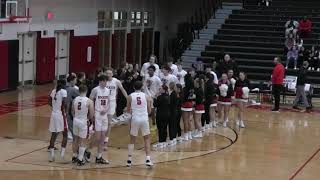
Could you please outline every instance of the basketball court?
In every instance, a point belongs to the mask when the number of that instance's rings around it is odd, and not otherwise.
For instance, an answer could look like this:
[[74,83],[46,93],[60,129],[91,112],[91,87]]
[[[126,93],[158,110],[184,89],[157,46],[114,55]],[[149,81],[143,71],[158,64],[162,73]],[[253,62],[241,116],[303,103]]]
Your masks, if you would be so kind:
[[[247,128],[241,129],[235,127],[231,117],[230,128],[221,127],[208,131],[202,140],[194,140],[158,151],[152,151],[155,165],[154,169],[146,169],[144,163],[144,152],[141,138],[136,148],[133,168],[125,167],[127,152],[127,145],[129,141],[127,125],[123,125],[114,128],[110,140],[110,148],[107,155],[111,163],[105,166],[98,166],[92,163],[82,167],[78,167],[68,162],[58,161],[54,163],[49,163],[47,150],[49,134],[47,129],[50,115],[50,108],[46,104],[46,95],[52,84],[28,89],[0,94],[2,112],[0,118],[1,124],[0,137],[1,150],[0,163],[0,179],[18,179],[22,178],[27,180],[42,179],[69,179],[73,178],[82,179],[168,179],[251,179],[317,179],[320,158],[318,137],[320,136],[318,117],[318,113],[309,114],[292,112],[271,113],[267,110],[259,109],[250,109],[246,112]],[[69,141],[66,159],[71,159],[71,145]],[[153,142],[156,142],[156,135],[153,131]]]
[[[165,8],[162,4],[156,1],[139,0],[136,4],[129,0],[118,5],[116,1],[93,3],[82,0],[78,4],[64,1],[0,0],[0,40],[5,41],[0,43],[0,90],[5,92],[0,92],[0,180],[67,180],[71,179],[86,180],[124,179],[129,180],[195,180],[221,179],[226,180],[282,180],[286,179],[309,180],[319,180],[320,158],[320,124],[319,119],[320,111],[316,109],[312,114],[293,111],[289,106],[276,113],[270,113],[271,105],[251,106],[245,112],[246,128],[239,129],[235,124],[235,113],[233,108],[229,120],[228,128],[223,128],[220,122],[218,127],[206,131],[204,137],[159,150],[152,150],[151,154],[155,166],[151,169],[144,167],[145,154],[142,138],[139,139],[134,152],[133,165],[130,169],[126,167],[129,138],[128,125],[121,125],[113,128],[110,139],[109,150],[104,156],[110,160],[110,165],[97,165],[93,162],[80,167],[71,163],[72,141],[68,141],[65,161],[48,162],[48,148],[50,136],[48,128],[51,113],[51,109],[48,105],[48,95],[55,86],[51,83],[56,79],[63,78],[70,72],[78,72],[93,73],[98,66],[119,67],[123,61],[140,64],[152,53],[159,55],[161,48],[165,42],[159,32],[168,29],[163,20],[155,23],[151,16],[166,16],[149,7]],[[62,13],[74,7],[75,11],[69,19]],[[152,131],[152,143],[157,143],[157,133]],[[39,4],[39,10],[35,12],[30,4]],[[59,9],[59,3],[65,3],[66,9]],[[55,146],[60,149],[61,136]],[[131,5],[123,9],[123,4]],[[84,12],[88,13],[85,17],[81,18]],[[68,23],[61,23],[65,18]],[[98,13],[92,10],[100,9]]]

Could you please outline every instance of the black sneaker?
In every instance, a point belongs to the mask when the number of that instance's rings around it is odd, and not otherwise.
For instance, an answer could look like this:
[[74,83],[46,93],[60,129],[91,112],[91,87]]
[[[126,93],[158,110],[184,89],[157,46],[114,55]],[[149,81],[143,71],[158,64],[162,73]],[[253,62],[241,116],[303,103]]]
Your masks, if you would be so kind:
[[273,109],[270,111],[275,112],[279,112],[279,109]]
[[78,158],[76,157],[72,157],[72,163],[77,163],[78,162]]
[[96,164],[109,164],[109,161],[105,160],[101,157],[102,158],[96,158]]
[[84,156],[84,158],[86,162],[90,162],[91,154],[91,152],[87,151],[85,151]]
[[295,106],[291,107],[295,110],[301,110],[299,107]]
[[80,161],[79,159],[77,165],[79,166],[83,166],[87,163],[86,162],[85,160]]
[[131,160],[127,160],[127,164],[126,165],[127,167],[131,167],[132,165],[132,161]]

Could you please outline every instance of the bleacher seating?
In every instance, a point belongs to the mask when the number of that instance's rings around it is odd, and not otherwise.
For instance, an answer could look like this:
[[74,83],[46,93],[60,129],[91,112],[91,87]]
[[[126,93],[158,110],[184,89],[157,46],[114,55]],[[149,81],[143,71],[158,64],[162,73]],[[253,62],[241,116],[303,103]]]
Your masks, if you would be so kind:
[[[273,66],[272,60],[276,56],[282,57],[284,63],[286,58],[284,54],[285,28],[284,26],[287,21],[291,19],[300,21],[306,14],[313,24],[312,33],[310,37],[304,39],[304,47],[309,48],[313,45],[319,45],[320,29],[320,0],[273,0],[270,7],[263,7],[257,6],[257,0],[246,0],[243,9],[239,10],[234,10],[225,23],[210,42],[210,45],[206,46],[205,51],[201,52],[202,59],[205,63],[209,63],[215,60],[215,56],[219,55],[222,52],[230,54],[231,56],[239,65],[240,70],[247,72],[249,79],[257,81],[269,81]],[[310,71],[310,80],[312,84],[320,85],[320,72]],[[295,70],[288,69],[286,73],[289,75],[295,74]]]

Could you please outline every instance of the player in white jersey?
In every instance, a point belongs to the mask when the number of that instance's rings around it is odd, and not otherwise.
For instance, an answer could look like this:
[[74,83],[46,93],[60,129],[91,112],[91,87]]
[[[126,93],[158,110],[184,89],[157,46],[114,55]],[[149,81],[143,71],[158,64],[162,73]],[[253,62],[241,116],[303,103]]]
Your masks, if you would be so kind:
[[99,86],[93,89],[89,98],[95,102],[95,134],[96,134],[95,138],[98,147],[98,151],[96,159],[96,163],[99,164],[106,164],[110,163],[108,161],[103,159],[102,154],[104,146],[104,143],[105,135],[108,129],[108,114],[107,116],[108,108],[109,95],[110,91],[106,88],[107,82],[107,77],[104,75],[102,75],[98,77],[99,81]]
[[182,67],[181,63],[177,63],[177,67],[178,69],[177,74],[177,78],[179,82],[180,85],[181,83],[182,87],[185,87],[183,86],[185,85],[184,78],[187,73],[186,71],[182,69]]
[[55,161],[55,158],[54,145],[56,141],[58,135],[61,131],[63,133],[63,137],[60,156],[63,161],[64,158],[65,150],[67,143],[67,137],[68,129],[66,116],[67,104],[67,93],[65,89],[64,89],[66,85],[66,81],[62,80],[58,80],[56,88],[51,92],[49,99],[49,104],[52,108],[52,112],[50,120],[49,129],[50,133],[51,131],[51,136],[49,148],[50,156],[49,161],[51,162]]
[[108,115],[109,123],[109,124],[105,140],[106,141],[104,141],[107,145],[111,131],[111,127],[112,119],[115,114],[116,110],[116,103],[117,93],[119,89],[126,98],[128,96],[126,91],[123,87],[121,83],[118,79],[113,77],[113,69],[109,68],[106,69],[107,82],[107,86],[106,86],[109,91],[109,103],[107,115]]
[[144,93],[146,93],[151,99],[151,105],[152,109],[151,116],[153,125],[155,125],[155,114],[153,104],[153,100],[156,99],[159,93],[159,91],[161,88],[162,83],[159,77],[154,74],[156,69],[152,64],[148,69],[148,76],[145,77],[143,84],[143,89]]
[[127,99],[127,109],[130,113],[131,111],[132,117],[130,127],[130,143],[128,146],[128,156],[127,165],[129,168],[132,164],[132,157],[134,149],[134,145],[136,141],[136,137],[138,136],[139,130],[141,130],[142,135],[144,138],[145,147],[146,155],[146,165],[149,167],[153,166],[153,164],[150,157],[151,146],[149,122],[148,115],[151,111],[151,101],[149,96],[142,92],[141,91],[143,84],[141,81],[137,81],[134,85],[135,92],[129,95]]
[[151,55],[149,59],[149,62],[144,63],[141,69],[140,75],[143,77],[144,77],[148,74],[148,70],[149,66],[153,65],[156,68],[155,73],[156,76],[159,76],[160,72],[159,65],[155,63],[156,61],[156,57],[155,55]]
[[170,73],[174,75],[175,76],[177,76],[178,69],[177,65],[173,64],[173,59],[174,58],[170,57],[168,59],[167,65],[170,67],[171,71]]
[[80,96],[79,96],[75,98],[72,104],[73,126],[73,132],[74,136],[73,141],[73,153],[72,162],[74,163],[78,163],[79,166],[83,166],[85,164],[85,160],[83,160],[86,148],[84,144],[84,142],[88,134],[88,121],[92,119],[94,114],[94,110],[93,101],[86,97],[87,91],[87,87],[84,85],[80,85],[79,90]]
[[164,68],[163,66],[162,73],[160,76],[160,80],[161,78],[162,83],[168,87],[170,86],[168,85],[172,82],[176,83],[175,84],[179,83],[179,82],[176,76],[172,74],[170,74],[171,69],[170,68],[169,66],[165,66]]

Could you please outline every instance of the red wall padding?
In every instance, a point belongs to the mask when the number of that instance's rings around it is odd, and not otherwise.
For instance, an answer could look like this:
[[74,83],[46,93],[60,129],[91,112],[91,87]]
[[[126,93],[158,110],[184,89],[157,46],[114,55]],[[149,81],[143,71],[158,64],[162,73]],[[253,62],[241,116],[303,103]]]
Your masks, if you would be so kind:
[[[99,64],[98,53],[98,36],[74,36],[71,32],[70,41],[70,67],[69,65],[70,72],[84,72],[88,74],[92,73],[95,71]],[[92,57],[91,62],[87,62],[87,49],[89,46],[92,47]]]
[[7,90],[8,88],[8,42],[6,41],[0,41],[0,90]]
[[40,84],[53,81],[55,78],[55,38],[40,38],[41,34],[39,33],[38,32],[37,45],[37,60],[36,81],[39,85]]

